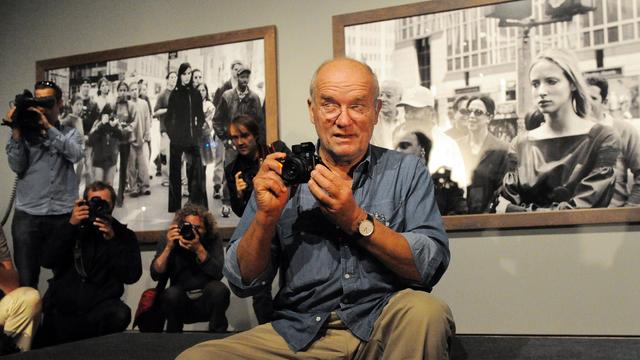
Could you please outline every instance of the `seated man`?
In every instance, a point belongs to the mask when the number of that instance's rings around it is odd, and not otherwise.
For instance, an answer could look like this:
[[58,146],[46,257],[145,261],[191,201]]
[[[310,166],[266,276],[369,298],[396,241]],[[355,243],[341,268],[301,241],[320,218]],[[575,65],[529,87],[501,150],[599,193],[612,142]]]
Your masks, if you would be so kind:
[[[8,338],[3,338],[0,350],[0,355],[6,354],[7,347],[13,347],[15,350],[26,351],[30,350],[33,335],[36,329],[41,307],[40,296],[37,290],[29,287],[19,287],[18,275],[13,265],[10,252],[5,235],[0,226],[0,289],[4,295],[0,301],[0,326]],[[11,343],[7,346],[7,341]]]
[[[260,139],[259,125],[254,117],[249,115],[240,115],[232,120],[229,127],[229,135],[238,153],[235,160],[225,167],[225,177],[233,211],[237,216],[241,217],[252,195],[253,189],[253,179],[259,170],[260,164],[268,153],[268,149],[257,140]],[[253,307],[258,323],[263,324],[272,320],[273,314],[273,303],[270,286],[253,296]]]
[[216,224],[212,214],[202,206],[187,203],[183,208],[177,211],[164,239],[158,243],[156,255],[151,264],[151,276],[155,281],[166,275],[170,280],[170,286],[161,293],[160,300],[162,312],[167,320],[166,332],[182,332],[183,324],[204,321],[209,321],[209,330],[213,332],[226,332],[228,324],[225,313],[229,305],[230,292],[226,285],[221,282],[224,257],[222,241],[217,232]]
[[448,357],[448,342],[455,328],[449,306],[429,293],[447,268],[450,256],[447,237],[433,196],[433,184],[425,167],[418,158],[369,144],[380,109],[377,78],[368,66],[355,60],[342,58],[323,63],[312,78],[308,110],[319,139],[318,155],[323,162],[312,169],[309,182],[296,185],[285,184],[281,177],[284,165],[279,160],[287,155],[277,152],[266,157],[253,181],[254,193],[232,238],[226,257],[224,273],[238,296],[253,295],[269,285],[279,269],[282,285],[274,304],[275,320],[224,339],[204,342],[184,351],[177,359],[274,359],[301,357],[319,359],[351,358],[364,359],[442,359]]
[[76,201],[69,220],[57,230],[57,239],[48,243],[43,252],[43,266],[52,269],[53,275],[43,301],[43,322],[38,344],[51,345],[124,331],[131,320],[131,310],[120,298],[124,292],[124,284],[133,284],[139,279],[142,273],[140,250],[135,233],[111,216],[116,197],[113,187],[103,182],[98,181],[88,185],[84,191],[84,198]]

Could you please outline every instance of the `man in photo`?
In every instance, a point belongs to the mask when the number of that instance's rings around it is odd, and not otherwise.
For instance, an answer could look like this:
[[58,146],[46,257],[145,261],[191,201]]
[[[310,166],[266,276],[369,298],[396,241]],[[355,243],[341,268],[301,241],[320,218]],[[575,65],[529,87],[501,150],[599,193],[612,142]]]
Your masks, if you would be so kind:
[[128,183],[131,189],[130,197],[137,197],[143,195],[150,195],[149,172],[149,148],[148,144],[151,139],[150,135],[151,131],[151,117],[147,102],[139,97],[140,84],[134,80],[129,86],[129,91],[134,110],[133,131],[134,136],[131,145],[127,170],[128,174]]
[[400,123],[399,112],[397,106],[402,96],[402,88],[400,83],[395,80],[387,80],[381,83],[380,98],[382,105],[378,121],[374,128],[371,143],[375,145],[389,149],[393,149],[395,145],[392,137],[393,131]]
[[[20,285],[38,288],[42,250],[46,242],[56,241],[55,233],[57,228],[67,221],[73,206],[73,201],[78,197],[78,183],[74,167],[84,157],[83,139],[77,130],[61,123],[59,119],[60,111],[63,105],[62,91],[58,85],[49,81],[40,81],[35,84],[34,98],[42,100],[52,99],[51,107],[36,107],[20,113],[15,124],[13,118],[16,111],[15,107],[9,110],[6,119],[12,124],[11,135],[6,146],[6,150],[9,167],[18,177],[16,189],[15,208],[11,230],[12,231],[14,258],[20,280]],[[39,121],[39,129],[34,130],[35,134],[24,133],[18,124],[22,116],[33,117]]]
[[396,143],[407,134],[412,132],[419,131],[426,135],[430,139],[432,143],[428,166],[429,171],[432,175],[442,167],[448,168],[451,172],[451,180],[457,183],[461,189],[466,189],[468,183],[464,166],[464,162],[459,148],[456,142],[444,133],[437,124],[437,119],[434,108],[435,106],[435,99],[431,91],[425,87],[421,86],[417,86],[403,91],[402,99],[397,105],[404,108],[405,122],[399,125],[393,132],[393,137]]
[[[153,160],[156,166],[156,176],[162,176],[162,165],[168,164],[169,139],[167,133],[165,121],[168,104],[170,95],[177,83],[177,73],[174,71],[170,71],[166,77],[166,86],[162,93],[157,97],[155,106],[153,112],[153,117],[158,119],[160,126],[161,144],[159,157]],[[168,177],[168,171],[165,171],[162,184],[164,186],[169,186]]]
[[417,157],[373,146],[369,143],[380,109],[377,78],[368,66],[355,60],[342,58],[322,63],[312,78],[308,103],[309,115],[318,136],[318,156],[322,161],[311,170],[309,183],[285,184],[281,176],[286,154],[277,152],[266,157],[253,181],[254,193],[232,238],[226,255],[224,273],[234,292],[240,296],[250,296],[269,286],[279,269],[282,286],[275,300],[275,320],[224,339],[204,342],[183,352],[177,359],[223,358],[228,359],[324,358],[403,359],[442,359],[448,356],[448,343],[454,331],[453,317],[448,306],[429,292],[446,270],[450,256],[447,237],[434,199],[432,179]]
[[48,243],[43,252],[43,266],[52,270],[53,275],[43,301],[43,321],[37,343],[41,346],[54,345],[124,331],[132,319],[130,308],[120,299],[124,292],[124,284],[134,284],[140,277],[142,272],[140,251],[135,233],[117,220],[112,215],[116,197],[113,187],[103,182],[98,181],[86,186],[83,198],[76,201],[71,216],[56,231],[56,241]]
[[88,135],[96,120],[98,120],[100,115],[99,113],[98,104],[90,97],[91,83],[89,79],[85,78],[81,83],[78,94],[82,98],[83,104],[83,108],[81,114],[85,146],[85,151],[83,173],[78,175],[82,177],[85,181],[85,185],[93,181],[92,166],[91,160],[92,158],[92,147],[85,145],[88,141]]

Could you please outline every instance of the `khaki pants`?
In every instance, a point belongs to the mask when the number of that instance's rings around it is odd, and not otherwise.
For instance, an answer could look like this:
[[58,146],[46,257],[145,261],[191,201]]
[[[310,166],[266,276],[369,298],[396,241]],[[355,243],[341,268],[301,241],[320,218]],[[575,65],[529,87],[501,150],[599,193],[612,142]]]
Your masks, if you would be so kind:
[[389,359],[448,359],[450,338],[456,330],[451,312],[446,304],[429,293],[405,289],[392,297],[375,323],[372,335],[368,342],[362,342],[349,331],[336,316],[332,315],[326,326],[324,335],[311,344],[305,351],[293,352],[282,338],[278,335],[270,324],[264,324],[225,339],[207,341],[188,349],[178,356],[177,360],[200,359]]
[[21,287],[12,291],[3,298],[0,302],[0,324],[3,328],[4,333],[14,338],[18,347],[23,351],[30,350],[33,335],[37,327],[41,308],[40,297],[38,291],[29,287]]

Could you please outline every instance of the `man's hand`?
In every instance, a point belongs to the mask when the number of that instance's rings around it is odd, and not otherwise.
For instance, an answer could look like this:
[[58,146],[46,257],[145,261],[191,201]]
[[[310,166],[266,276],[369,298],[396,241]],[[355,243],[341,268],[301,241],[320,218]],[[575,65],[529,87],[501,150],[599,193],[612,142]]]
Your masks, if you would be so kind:
[[257,206],[256,218],[260,215],[264,216],[266,220],[277,221],[288,200],[289,194],[289,189],[284,183],[280,175],[281,174],[282,164],[277,160],[286,156],[285,153],[277,152],[267,156],[261,165],[257,175],[253,178],[253,183]]
[[13,126],[13,117],[16,110],[16,106],[11,106],[2,122],[11,127],[12,127],[12,139],[17,141],[17,140],[21,139],[21,137],[20,130],[16,127]]
[[54,126],[50,123],[43,110],[39,108],[35,107],[30,107],[29,110],[36,112],[39,114],[39,122],[41,126],[45,131]]
[[111,221],[109,219],[97,218],[93,223],[93,224],[102,234],[104,239],[109,240],[113,239],[115,235],[114,231],[111,225]]
[[235,174],[235,181],[237,193],[237,198],[242,198],[245,191],[247,187],[247,183],[243,180],[241,171],[240,171]]
[[89,217],[89,207],[83,199],[76,200],[74,208],[73,208],[69,222],[70,224],[75,226],[81,223],[81,222]]
[[340,175],[329,170],[326,166],[319,164],[315,168],[311,173],[311,178],[308,183],[308,187],[312,194],[321,204],[321,209],[325,215],[327,215],[331,221],[337,225],[344,231],[349,234],[353,234],[357,231],[357,227],[360,221],[366,218],[366,213],[356,204],[352,191],[352,179],[344,175]]
[[179,246],[190,251],[195,253],[195,252],[199,251],[202,246],[201,242],[200,241],[200,235],[198,231],[194,230],[195,237],[191,240],[187,240],[185,239],[181,236],[179,236],[178,242]]

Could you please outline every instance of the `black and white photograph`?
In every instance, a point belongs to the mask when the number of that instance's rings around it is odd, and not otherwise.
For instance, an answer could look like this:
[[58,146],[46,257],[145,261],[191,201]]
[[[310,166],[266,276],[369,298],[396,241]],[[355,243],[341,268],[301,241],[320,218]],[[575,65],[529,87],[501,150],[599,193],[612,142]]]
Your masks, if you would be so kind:
[[[267,118],[266,84],[269,77],[265,59],[265,38],[258,38],[163,52],[128,58],[117,58],[44,70],[44,79],[57,83],[63,89],[65,105],[61,121],[76,128],[84,137],[84,158],[76,166],[79,188],[98,180],[111,184],[117,192],[115,215],[137,231],[164,229],[170,222],[174,212],[188,202],[204,206],[214,213],[222,226],[234,227],[238,220],[231,208],[231,201],[224,174],[224,166],[234,161],[237,151],[228,133],[230,121],[241,114],[254,118],[259,127],[258,138],[265,142],[268,128],[272,129],[277,120]],[[277,133],[270,132],[269,137],[277,137]]]
[[523,0],[500,4],[459,8],[444,4],[420,3],[334,17],[334,28],[342,32],[334,35],[334,54],[355,58],[368,64],[378,77],[382,105],[372,140],[373,145],[415,154],[422,160],[432,175],[441,215],[521,213],[540,213],[549,211],[606,208],[628,208],[640,206],[640,119],[638,97],[640,66],[635,60],[640,52],[640,11],[634,1],[616,0],[563,1]]

